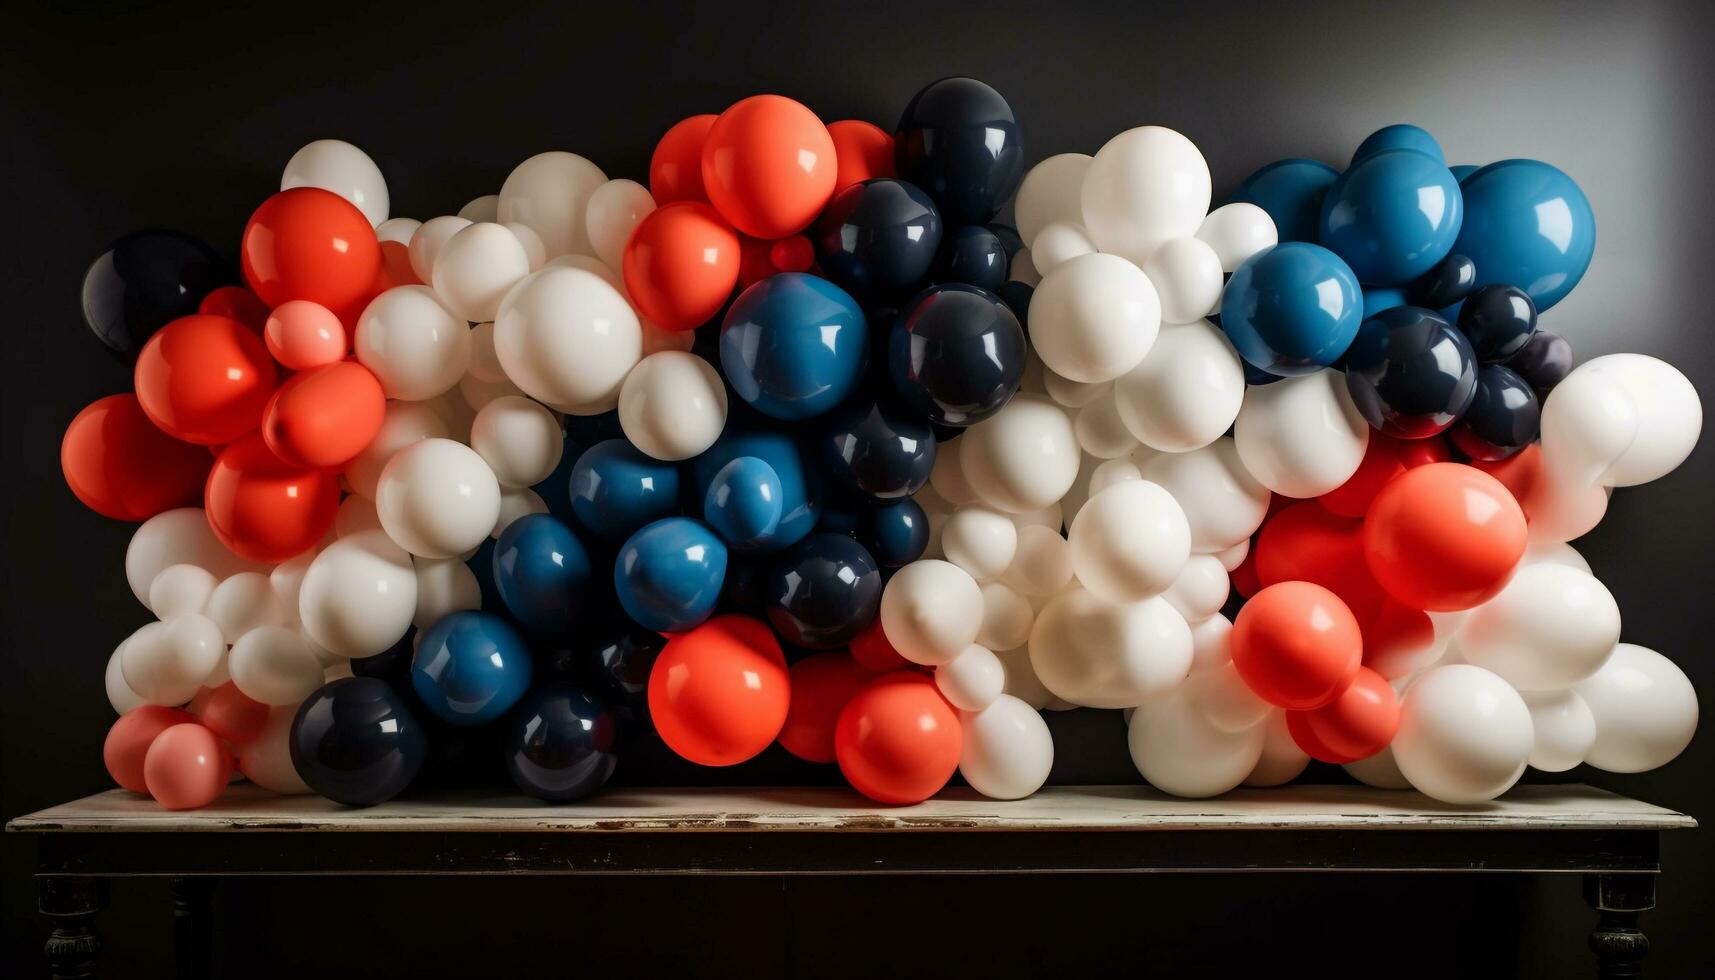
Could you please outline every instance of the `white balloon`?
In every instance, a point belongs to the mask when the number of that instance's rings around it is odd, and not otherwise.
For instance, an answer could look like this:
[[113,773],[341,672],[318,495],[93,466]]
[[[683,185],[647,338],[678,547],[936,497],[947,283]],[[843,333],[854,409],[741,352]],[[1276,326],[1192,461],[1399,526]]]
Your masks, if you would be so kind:
[[1641,772],[1667,764],[1687,746],[1696,729],[1699,712],[1696,691],[1684,673],[1675,663],[1655,651],[1629,643],[1618,644],[1607,662],[1597,673],[1574,688],[1593,713],[1597,735],[1583,761],[1609,772]]
[[1077,476],[1080,457],[1073,425],[1064,411],[1045,397],[1017,395],[995,415],[966,429],[959,457],[967,480],[987,504],[1013,514],[1039,510],[1061,500]]
[[1271,494],[1242,464],[1234,439],[1223,437],[1204,448],[1186,453],[1162,453],[1139,466],[1144,478],[1165,488],[1183,508],[1191,531],[1193,553],[1213,553],[1223,551],[1251,537],[1266,516]]
[[406,217],[393,217],[376,226],[377,239],[381,242],[394,242],[408,247],[413,237],[422,224],[419,220]]
[[335,537],[343,537],[366,530],[380,529],[382,526],[373,501],[355,493],[348,496],[341,502],[337,511],[333,528]]
[[1405,790],[1413,788],[1410,781],[1401,773],[1390,745],[1369,757],[1343,765],[1345,771],[1360,782],[1375,788],[1394,790]]
[[1222,271],[1230,274],[1248,258],[1278,242],[1277,229],[1270,215],[1259,206],[1246,202],[1236,202],[1225,205],[1210,212],[1197,230],[1196,237],[1208,243],[1214,250],[1221,264]]
[[965,476],[960,460],[960,447],[964,441],[962,437],[956,437],[938,445],[931,473],[930,484],[943,499],[957,507],[977,502],[980,498]]
[[499,198],[497,194],[489,194],[472,199],[457,212],[457,216],[475,223],[494,223],[497,219]]
[[626,243],[638,224],[657,207],[648,189],[634,180],[614,179],[603,184],[590,195],[586,213],[586,227],[594,254],[612,269],[620,269]]
[[1534,744],[1529,757],[1529,765],[1544,772],[1564,772],[1580,764],[1595,742],[1596,722],[1593,714],[1580,695],[1572,690],[1521,692],[1531,715],[1534,734]]
[[1115,253],[1141,266],[1166,241],[1194,235],[1206,217],[1211,195],[1211,176],[1206,162],[1194,143],[1176,131],[1154,125],[1131,129],[1114,136],[1096,154],[1081,188],[1081,215],[1093,241],[1104,252]]
[[1138,446],[1138,441],[1122,421],[1111,385],[1105,385],[1103,392],[1077,411],[1074,421],[1074,434],[1083,452],[1101,459],[1110,460],[1125,457]]
[[501,222],[522,222],[540,235],[550,258],[569,253],[593,254],[586,218],[590,196],[608,180],[604,172],[592,162],[578,155],[561,151],[551,151],[532,156],[517,166],[507,178],[500,191],[497,216]]
[[564,448],[564,436],[554,415],[541,404],[521,396],[503,396],[490,401],[478,411],[471,428],[471,446],[489,465],[499,483],[507,487],[530,487],[545,480],[560,463]]
[[1557,564],[1576,569],[1587,574],[1594,574],[1586,559],[1574,548],[1565,542],[1533,541],[1528,546],[1520,565],[1543,563]]
[[469,359],[470,331],[466,322],[442,305],[434,290],[422,285],[407,285],[391,288],[375,298],[359,317],[354,346],[355,358],[374,374],[389,398],[416,401],[434,397],[455,386],[464,374]]
[[468,372],[460,381],[456,390],[457,397],[470,412],[467,423],[459,426],[458,431],[469,434],[474,426],[476,415],[496,400],[509,397],[527,399],[524,393],[509,380],[503,377],[499,382],[485,382]]
[[240,692],[253,700],[270,705],[297,705],[324,684],[324,669],[298,631],[275,625],[257,627],[246,633],[233,645],[230,661],[231,680]]
[[1053,401],[1069,409],[1079,409],[1111,391],[1113,382],[1088,383],[1068,380],[1043,367],[1043,390]]
[[1189,672],[1192,655],[1192,638],[1187,624],[1172,607],[1158,597],[1125,604],[1108,603],[1083,588],[1073,588],[1054,597],[1042,610],[1033,625],[1029,645],[1032,666],[1038,678],[1053,694],[1075,704],[1104,708],[1128,707],[1169,691],[1181,683]]
[[274,592],[277,605],[281,612],[284,623],[295,627],[298,623],[298,604],[303,578],[317,553],[315,548],[292,558],[274,568],[269,575],[270,586]]
[[1522,774],[1535,741],[1529,711],[1521,696],[1500,677],[1475,665],[1459,664],[1434,667],[1419,677],[1406,692],[1392,749],[1401,772],[1419,792],[1446,803],[1471,804],[1493,799],[1508,790]]
[[946,561],[927,559],[906,564],[885,585],[879,613],[885,636],[904,659],[927,666],[938,666],[954,659],[974,642],[982,624],[984,608],[980,587],[964,570]]
[[388,221],[390,202],[388,188],[381,172],[372,159],[355,145],[340,140],[324,139],[312,142],[299,149],[286,164],[280,186],[282,191],[300,187],[315,187],[337,194],[358,208],[373,226]]
[[561,267],[585,270],[594,273],[606,281],[629,302],[629,293],[619,272],[593,256],[574,254],[568,254],[556,258],[547,263],[549,267]]
[[272,707],[259,734],[248,742],[237,747],[237,763],[240,770],[248,779],[265,789],[283,795],[308,794],[311,790],[298,774],[290,754],[290,733],[298,705]]
[[374,439],[345,469],[345,478],[353,493],[373,500],[382,469],[400,449],[426,438],[450,438],[451,432],[442,416],[428,402],[388,401],[383,421]]
[[1057,700],[1036,675],[1029,656],[1028,648],[1023,646],[1010,650],[995,652],[1002,663],[1006,673],[1004,696],[1020,699],[1034,710],[1042,710]]
[[1230,660],[1215,669],[1195,673],[1186,683],[1185,696],[1191,699],[1198,712],[1213,726],[1222,731],[1238,731],[1259,725],[1266,721],[1274,710],[1271,705],[1253,692]]
[[1043,159],[1028,171],[1019,186],[1014,204],[1015,225],[1022,241],[1032,243],[1044,228],[1054,222],[1063,221],[1082,224],[1081,190],[1085,176],[1094,159],[1090,155],[1078,153],[1062,153]]
[[125,681],[122,664],[125,647],[130,641],[130,635],[118,645],[110,656],[106,666],[104,681],[105,691],[110,704],[116,714],[122,715],[148,702],[131,689]]
[[140,525],[130,539],[125,558],[125,570],[128,583],[140,603],[150,608],[149,593],[155,578],[167,567],[178,564],[190,564],[204,569],[218,579],[243,571],[267,571],[267,565],[242,559],[227,549],[212,532],[203,508],[179,508],[161,512]]
[[203,613],[219,582],[210,572],[195,565],[177,564],[163,569],[149,585],[147,605],[160,621],[169,621],[184,615]]
[[489,536],[497,540],[504,531],[513,521],[531,514],[545,514],[550,512],[548,506],[541,496],[529,488],[502,487],[499,515]]
[[134,693],[150,704],[174,706],[188,702],[217,668],[226,651],[218,626],[201,614],[188,614],[172,621],[149,624],[135,633],[121,646],[121,669],[124,682]]
[[1008,278],[1013,281],[1017,281],[1033,287],[1039,284],[1042,278],[1041,274],[1036,268],[1031,258],[1028,247],[1019,250],[1014,256],[1009,266]]
[[500,487],[487,463],[473,449],[448,439],[425,439],[398,451],[383,470],[377,485],[376,507],[387,536],[411,554],[429,558],[449,558],[476,548],[491,531],[499,515]]
[[1159,299],[1161,320],[1165,324],[1188,324],[1199,320],[1217,308],[1224,283],[1221,261],[1211,246],[1199,238],[1183,237],[1169,240],[1159,247],[1142,268],[1155,288]]
[[1020,799],[1031,795],[1045,783],[1052,769],[1054,747],[1049,729],[1036,709],[1019,698],[1003,694],[979,711],[961,715],[962,738],[959,771],[972,788],[987,797],[997,799]]
[[299,613],[305,637],[328,653],[346,659],[371,656],[383,652],[405,635],[415,614],[417,583],[411,557],[382,531],[369,531],[335,541],[317,556],[306,573],[300,593]]
[[1093,496],[1112,486],[1122,483],[1142,481],[1142,477],[1138,467],[1127,457],[1104,460],[1100,465],[1096,466],[1090,477],[1089,494]]
[[1236,570],[1243,562],[1249,553],[1250,543],[1248,539],[1216,554],[1223,567],[1230,573]]
[[965,571],[979,583],[998,579],[1012,563],[1018,545],[1018,528],[1007,515],[979,504],[960,508],[954,512],[942,529],[941,544],[947,560]]
[[1035,613],[1030,601],[1005,582],[987,582],[981,586],[984,605],[983,622],[977,638],[977,643],[991,650],[1011,649],[1027,644]]
[[1013,522],[1020,530],[1029,526],[1039,526],[1047,528],[1058,534],[1064,526],[1063,514],[1060,506],[1057,502],[1039,509],[1010,515]]
[[451,237],[473,223],[470,219],[452,215],[442,215],[421,223],[411,236],[408,246],[408,257],[414,273],[420,282],[425,284],[431,282],[435,263],[442,248]]
[[1172,495],[1155,483],[1139,480],[1119,483],[1094,494],[1072,522],[1069,536],[1074,573],[1083,587],[1102,600],[1120,605],[1157,595],[1172,586],[1183,569],[1190,554],[1190,529],[1184,512]]
[[1235,421],[1234,439],[1243,464],[1257,480],[1272,491],[1292,498],[1318,497],[1344,484],[1357,470],[1367,446],[1370,428],[1352,400],[1343,373],[1329,369],[1248,389]]
[[1073,572],[1069,542],[1056,531],[1040,526],[1030,526],[1019,529],[1014,559],[1001,580],[1026,596],[1051,596],[1061,591],[1071,583]]
[[958,710],[969,712],[980,711],[1002,695],[1005,681],[1005,670],[1001,662],[990,649],[973,643],[952,660],[937,667],[934,674],[936,684],[943,697]]
[[[1580,365],[1560,383],[1573,385],[1563,396],[1558,385],[1543,409],[1544,451],[1573,451],[1600,470],[1593,482],[1612,487],[1634,486],[1661,478],[1685,461],[1701,432],[1702,412],[1697,392],[1685,375],[1664,361],[1646,355],[1623,353],[1600,356]],[[1599,388],[1601,397],[1591,397]]]
[[1049,271],[1034,291],[1029,305],[1030,341],[1047,368],[1072,381],[1099,382],[1115,380],[1141,362],[1155,340],[1161,321],[1160,302],[1153,284],[1137,266],[1118,256],[1098,253],[1075,257]]
[[1192,658],[1191,673],[1196,674],[1223,667],[1231,662],[1230,637],[1233,623],[1222,614],[1218,613],[1201,621],[1189,624],[1192,636]]
[[207,615],[220,629],[224,642],[232,645],[242,636],[259,627],[284,624],[285,617],[268,576],[257,572],[245,572],[227,578],[215,589],[208,603]]
[[495,350],[508,378],[528,395],[558,409],[571,410],[616,399],[622,383],[641,358],[642,333],[637,317],[625,299],[607,280],[589,270],[550,265],[522,282],[503,303],[495,321]]
[[474,572],[464,561],[457,558],[439,559],[414,558],[413,562],[417,583],[417,600],[413,623],[418,629],[427,629],[446,616],[456,611],[480,609],[482,600],[480,586]]
[[506,228],[516,236],[523,247],[528,258],[530,272],[535,272],[544,267],[548,260],[546,248],[538,234],[528,226],[520,222],[503,222],[502,226]]
[[1597,672],[1620,638],[1621,618],[1616,602],[1603,584],[1586,572],[1552,562],[1522,566],[1499,594],[1472,611],[1455,636],[1467,663],[1492,671],[1520,690],[1562,690]]
[[1221,732],[1200,715],[1187,696],[1165,696],[1137,706],[1128,730],[1128,748],[1139,773],[1155,788],[1179,797],[1204,798],[1222,794],[1240,785],[1257,767],[1263,751],[1267,726],[1259,724],[1233,732]]
[[724,426],[728,408],[726,392],[720,375],[707,361],[689,352],[661,351],[643,359],[627,377],[620,391],[618,408],[620,425],[627,439],[640,451],[658,460],[675,461],[688,459],[708,449],[718,438]]
[[531,272],[529,253],[517,235],[501,224],[486,221],[472,224],[456,232],[439,250],[432,269],[432,284],[435,292],[449,310],[468,321],[493,321],[504,295]]
[[1163,326],[1148,355],[1132,370],[1115,382],[1114,393],[1119,416],[1133,437],[1160,452],[1184,453],[1209,445],[1224,434],[1238,417],[1246,392],[1243,367],[1227,338],[1206,319],[1191,323]]
[[1242,781],[1245,786],[1263,788],[1279,786],[1292,781],[1308,767],[1310,759],[1291,736],[1286,724],[1284,711],[1273,711],[1263,726],[1265,735],[1259,759],[1249,775]]
[[1225,605],[1230,595],[1230,579],[1226,569],[1218,557],[1206,554],[1189,556],[1171,586],[1163,593],[1163,597],[1190,623],[1197,623],[1218,614]]
[[1082,226],[1075,221],[1055,221],[1045,226],[1029,244],[1033,265],[1045,277],[1058,267],[1079,256],[1094,254],[1097,250]]

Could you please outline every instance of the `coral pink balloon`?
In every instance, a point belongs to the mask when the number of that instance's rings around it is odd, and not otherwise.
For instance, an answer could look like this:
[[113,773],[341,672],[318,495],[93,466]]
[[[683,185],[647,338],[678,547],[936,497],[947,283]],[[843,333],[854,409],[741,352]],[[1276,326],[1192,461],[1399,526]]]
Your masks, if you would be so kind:
[[250,742],[260,733],[268,718],[270,707],[243,694],[231,681],[217,687],[203,689],[190,704],[190,711],[197,721],[234,746],[242,746]]
[[232,757],[212,731],[200,724],[192,722],[173,726],[161,732],[150,746],[144,760],[144,779],[148,793],[163,807],[170,810],[194,809],[204,806],[218,798],[230,779],[232,771]]
[[348,349],[348,340],[345,329],[338,316],[320,304],[307,300],[291,300],[274,309],[265,322],[264,337],[269,353],[282,365],[291,370],[299,371],[336,362],[344,357]]
[[151,744],[159,734],[168,728],[195,720],[191,714],[181,709],[154,705],[142,705],[123,715],[111,727],[103,746],[103,760],[110,775],[122,788],[139,793],[147,792],[145,781],[145,758]]

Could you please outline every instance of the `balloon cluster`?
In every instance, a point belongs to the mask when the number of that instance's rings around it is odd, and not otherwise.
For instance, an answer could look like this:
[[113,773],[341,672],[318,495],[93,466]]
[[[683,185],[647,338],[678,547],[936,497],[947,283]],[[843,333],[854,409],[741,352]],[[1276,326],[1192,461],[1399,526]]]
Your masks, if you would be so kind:
[[[158,618],[119,644],[108,664],[110,772],[171,808],[209,803],[237,771],[263,787],[373,805],[464,765],[506,770],[524,793],[571,802],[603,786],[627,741],[656,737],[692,763],[733,766],[777,744],[888,804],[927,799],[955,775],[993,798],[1027,797],[1048,779],[1055,748],[1040,711],[1078,706],[1128,710],[1132,756],[1148,781],[1181,796],[1291,780],[1312,756],[1449,800],[1501,793],[1525,766],[1659,766],[1689,740],[1696,698],[1670,660],[1622,643],[1612,599],[1566,544],[1601,518],[1610,488],[1661,477],[1689,453],[1701,427],[1698,398],[1679,372],[1646,356],[1610,355],[1571,371],[1569,347],[1535,323],[1588,265],[1594,224],[1577,186],[1547,165],[1508,160],[1455,180],[1427,133],[1395,126],[1369,139],[1344,175],[1302,160],[1270,165],[1212,212],[1209,168],[1189,139],[1156,126],[1119,133],[1094,156],[1060,154],[1024,173],[1020,126],[1004,97],[980,81],[949,77],[918,92],[891,133],[859,120],[826,123],[793,99],[763,94],[673,125],[654,147],[646,187],[565,151],[531,156],[491,195],[424,222],[393,216],[381,171],[356,146],[326,139],[300,149],[244,229],[236,268],[188,235],[144,231],[120,240],[85,276],[85,316],[101,341],[135,364],[135,393],[100,399],[73,419],[61,449],[67,483],[95,511],[141,524],[125,557],[131,589]],[[1221,615],[1234,589],[1250,598],[1233,623]],[[1013,194],[1016,227],[996,221]]]

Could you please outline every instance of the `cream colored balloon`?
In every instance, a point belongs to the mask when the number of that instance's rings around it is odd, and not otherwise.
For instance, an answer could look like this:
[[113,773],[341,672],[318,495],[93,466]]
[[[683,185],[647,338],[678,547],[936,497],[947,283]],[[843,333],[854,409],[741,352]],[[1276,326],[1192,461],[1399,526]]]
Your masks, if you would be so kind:
[[984,608],[980,587],[965,571],[946,561],[923,559],[905,565],[889,580],[884,589],[879,614],[885,635],[902,657],[914,663],[935,667],[950,661],[975,642],[983,620]]
[[1075,704],[1103,708],[1120,708],[1136,705],[1178,687],[1190,670],[1193,642],[1186,622],[1159,597],[1122,605],[1106,602],[1083,588],[1073,588],[1054,597],[1035,619],[1029,644],[1031,663],[1038,679],[1055,695]]
[[1032,296],[1029,309],[1030,341],[1047,368],[1069,380],[1083,382],[1113,381],[1136,366],[1150,350],[1160,325],[1160,302],[1153,284],[1137,266],[1118,256],[1098,253],[1079,256],[1064,262],[1045,274]]
[[309,143],[294,153],[285,166],[280,186],[282,191],[300,187],[316,187],[339,195],[358,208],[373,227],[388,220],[390,197],[384,177],[372,158],[355,145],[341,140],[323,139]]
[[972,505],[957,509],[942,528],[941,545],[947,560],[965,571],[979,583],[998,579],[1012,563],[1018,545],[1018,529],[1008,515],[987,507]]
[[1158,452],[1185,453],[1209,445],[1224,434],[1236,420],[1247,392],[1242,363],[1223,334],[1206,319],[1191,323],[1163,327],[1149,353],[1138,366],[1115,382],[1114,395],[1119,416],[1132,436]]
[[1310,761],[1309,756],[1299,748],[1287,729],[1285,713],[1275,709],[1264,724],[1265,736],[1261,754],[1253,770],[1243,781],[1244,786],[1263,788],[1283,785],[1293,780],[1307,768]]
[[1075,221],[1055,221],[1044,227],[1030,243],[1030,252],[1033,263],[1042,275],[1046,276],[1065,263],[1077,257],[1095,253],[1097,249],[1082,226]]
[[621,294],[605,279],[589,270],[550,265],[519,284],[503,302],[495,320],[495,352],[508,378],[528,395],[554,408],[574,412],[581,407],[608,403],[617,398],[621,386],[641,358],[642,336],[638,317]]
[[1105,601],[1118,604],[1134,602],[1160,594],[1175,583],[1190,556],[1190,528],[1184,512],[1172,495],[1159,485],[1143,480],[1118,483],[1092,496],[1073,521],[1069,536],[1074,573],[1084,588]]
[[324,684],[324,668],[297,631],[277,625],[266,625],[247,632],[233,645],[230,662],[231,679],[240,692],[253,700],[270,705],[297,705]]
[[541,237],[550,258],[570,253],[589,255],[593,253],[586,222],[589,199],[607,180],[606,174],[592,162],[576,154],[560,151],[549,151],[532,156],[517,166],[507,178],[500,191],[497,212],[498,219],[503,222],[517,221],[529,226]]
[[959,772],[976,792],[995,799],[1021,799],[1034,793],[1045,783],[1052,769],[1055,746],[1048,728],[1037,710],[1019,698],[1003,694],[980,711],[961,715],[962,736]]
[[481,196],[470,201],[457,212],[457,216],[476,223],[492,223],[497,221],[499,198],[497,194],[490,194]]
[[1358,468],[1368,443],[1370,428],[1351,398],[1343,373],[1330,369],[1248,389],[1234,424],[1234,442],[1246,469],[1264,486],[1287,497],[1304,498],[1319,496],[1341,486]]
[[1125,457],[1140,443],[1121,419],[1112,386],[1108,385],[1104,391],[1077,411],[1074,421],[1074,433],[1082,452],[1101,459],[1109,460]]
[[1196,146],[1179,132],[1155,125],[1131,129],[1114,136],[1097,152],[1087,172],[1081,190],[1081,212],[1084,223],[1097,247],[1142,266],[1162,244],[1172,239],[1194,235],[1206,217],[1211,196],[1211,179],[1207,163]]
[[492,321],[506,293],[531,272],[530,257],[520,238],[502,224],[479,221],[456,232],[439,250],[433,266],[431,281],[435,292],[450,310],[470,322]]
[[1268,728],[1260,724],[1232,732],[1220,731],[1199,714],[1190,699],[1175,693],[1140,705],[1133,715],[1128,729],[1128,748],[1139,773],[1155,788],[1175,796],[1195,798],[1215,797],[1238,786],[1255,770],[1261,758]]
[[1062,153],[1044,159],[1030,169],[1019,186],[1014,203],[1015,225],[1022,242],[1033,242],[1041,231],[1052,222],[1065,221],[1082,224],[1081,190],[1084,178],[1094,159],[1091,155],[1078,153]]
[[506,487],[531,487],[545,480],[560,463],[565,443],[559,423],[550,411],[539,403],[520,396],[503,396],[491,400],[478,411],[471,428],[471,446],[489,465],[499,483]]
[[1040,526],[1032,526],[1019,529],[1014,560],[1003,576],[1003,581],[1026,596],[1051,596],[1065,589],[1072,581],[1073,569],[1069,542],[1056,531]]
[[1163,324],[1187,324],[1200,320],[1218,307],[1224,282],[1220,258],[1209,244],[1195,237],[1181,237],[1167,241],[1158,248],[1142,268],[1155,287],[1159,299]]
[[451,237],[473,223],[468,219],[452,215],[442,215],[419,224],[408,242],[408,257],[413,271],[420,283],[426,284],[432,281],[435,263],[442,248]]
[[395,286],[375,298],[359,317],[354,344],[355,358],[375,375],[389,399],[416,401],[432,398],[453,388],[464,375],[469,358],[470,330],[467,322],[444,306],[435,292],[424,285]]
[[1027,644],[1035,614],[1033,607],[1027,598],[1005,582],[993,581],[981,585],[984,608],[983,622],[977,638],[979,644],[991,650],[1011,649]]
[[655,209],[656,204],[648,189],[635,181],[615,178],[603,184],[590,195],[586,215],[587,232],[595,255],[610,268],[617,269],[621,267],[625,245],[638,224]]
[[427,438],[449,438],[451,433],[444,419],[429,402],[410,402],[393,400],[388,402],[381,427],[372,441],[346,468],[345,478],[353,493],[373,500],[380,473],[392,456],[407,445]]
[[1278,243],[1277,227],[1268,213],[1256,205],[1246,202],[1236,202],[1225,205],[1210,212],[1197,230],[1196,237],[1208,243],[1218,256],[1223,272],[1230,273],[1246,260],[1262,250]]
[[1038,510],[1060,501],[1077,477],[1080,455],[1072,422],[1060,407],[1040,396],[1016,395],[998,414],[966,429],[959,457],[966,479],[984,501],[1001,510],[1016,514]]
[[984,646],[972,644],[950,661],[936,668],[934,676],[937,687],[948,702],[961,711],[980,711],[1002,695],[1005,681],[1005,669],[994,653]]
[[625,380],[619,396],[619,421],[627,439],[640,451],[660,461],[679,461],[699,455],[714,443],[724,427],[728,406],[724,384],[715,369],[699,356],[681,351],[662,351],[643,359]]

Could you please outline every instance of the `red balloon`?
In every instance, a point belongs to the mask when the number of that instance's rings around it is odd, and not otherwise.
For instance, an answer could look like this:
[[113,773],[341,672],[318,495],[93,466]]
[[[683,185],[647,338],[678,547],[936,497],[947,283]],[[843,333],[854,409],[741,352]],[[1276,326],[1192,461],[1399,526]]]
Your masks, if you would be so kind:
[[253,293],[241,286],[222,286],[210,292],[198,305],[198,314],[225,316],[237,320],[257,331],[261,331],[270,311]]
[[704,190],[702,171],[702,154],[707,135],[717,118],[715,114],[703,114],[687,118],[674,125],[664,134],[653,152],[649,167],[649,189],[657,206],[679,201],[707,202],[708,198]]
[[702,185],[710,203],[737,229],[756,238],[778,239],[799,233],[817,217],[834,192],[837,168],[836,149],[826,127],[809,108],[784,96],[764,94],[743,99],[722,113],[708,129],[701,156]]
[[268,448],[283,461],[305,467],[336,468],[344,465],[366,448],[379,432],[385,413],[386,398],[380,383],[368,369],[354,361],[341,361],[294,375],[281,385],[264,410],[261,431]]
[[393,241],[380,242],[382,259],[377,278],[369,293],[370,298],[397,286],[422,284],[418,278],[410,262],[408,247],[405,243]]
[[145,757],[144,772],[147,791],[163,807],[170,810],[194,809],[205,806],[217,799],[231,778],[234,758],[207,727],[193,722],[173,726],[160,733],[150,746]]
[[1362,662],[1362,635],[1355,617],[1338,596],[1324,587],[1308,582],[1290,581],[1264,587],[1242,607],[1234,623],[1229,640],[1233,664],[1252,691],[1273,705],[1293,710],[1308,710],[1329,703],[1346,688]]
[[227,548],[245,559],[270,563],[281,563],[315,546],[333,525],[340,499],[337,477],[330,471],[288,462],[273,454],[260,433],[250,433],[223,450],[209,474],[205,492],[205,508],[211,529]]
[[1404,604],[1428,611],[1454,611],[1470,608],[1496,595],[1510,578],[1526,548],[1527,529],[1524,514],[1506,487],[1493,477],[1473,467],[1455,463],[1432,463],[1411,470],[1385,486],[1373,502],[1364,521],[1364,553],[1369,569],[1386,592]]
[[817,763],[835,762],[835,730],[842,711],[853,695],[870,681],[873,675],[860,666],[848,654],[831,652],[812,655],[792,665],[789,670],[791,689],[790,707],[778,739],[783,748],[798,758]]
[[844,776],[855,789],[880,803],[911,804],[923,801],[944,787],[957,768],[962,747],[962,729],[956,711],[948,704],[929,675],[914,671],[895,671],[873,679],[850,699],[840,716],[835,733],[836,757]]
[[149,340],[140,353],[134,372],[135,393],[143,410],[157,427],[175,438],[200,445],[224,445],[256,427],[276,383],[276,368],[259,333],[228,317],[200,314],[184,317],[167,324]]
[[233,682],[229,681],[217,687],[202,689],[189,705],[190,712],[201,724],[232,745],[241,746],[251,741],[260,733],[268,718],[270,707],[243,694]]
[[1255,541],[1256,571],[1259,583],[1264,587],[1288,581],[1312,582],[1334,592],[1359,618],[1380,603],[1383,593],[1371,577],[1363,558],[1362,522],[1334,516],[1314,501],[1306,500],[1291,504],[1269,520]]
[[1257,546],[1253,538],[1245,555],[1237,567],[1230,572],[1230,584],[1241,597],[1248,598],[1256,594],[1262,587],[1256,567]]
[[[1367,667],[1380,669],[1400,657],[1420,654],[1435,641],[1434,625],[1427,613],[1404,604],[1384,594],[1379,603],[1358,617],[1363,636],[1364,662]],[[1399,676],[1391,668],[1388,676]]]
[[139,793],[147,793],[144,771],[145,758],[151,744],[160,733],[173,726],[196,721],[191,714],[179,708],[143,704],[122,715],[111,727],[103,745],[103,761],[110,775],[122,788]]
[[1362,461],[1357,470],[1343,485],[1315,499],[1331,514],[1344,518],[1361,519],[1374,497],[1387,482],[1404,472],[1406,468],[1400,458],[1400,447],[1402,442],[1372,430]]
[[382,264],[382,252],[373,228],[360,210],[339,195],[314,187],[298,187],[274,194],[254,212],[244,230],[240,252],[241,272],[253,292],[270,308],[293,299],[309,299],[340,313],[372,295]]
[[1285,711],[1285,717],[1288,731],[1295,744],[1306,754],[1319,761],[1341,765],[1358,760],[1353,757],[1344,756],[1321,742],[1309,723],[1310,711]]
[[129,393],[103,397],[82,410],[67,428],[61,446],[61,465],[67,484],[82,503],[103,516],[126,521],[142,521],[171,508],[196,505],[213,459],[205,448],[174,440],[149,421],[135,396]]
[[740,262],[737,286],[741,290],[776,274],[772,256],[773,242],[740,235]]
[[745,615],[718,615],[689,631],[672,636],[655,661],[648,683],[648,706],[657,732],[672,751],[697,764],[724,767],[742,762],[765,750],[780,734],[788,714],[791,686],[786,662],[777,639],[765,623]]
[[897,670],[916,669],[917,666],[898,653],[886,636],[878,616],[852,640],[849,646],[849,652],[858,665],[873,673],[884,673]]
[[814,249],[807,238],[801,235],[795,235],[772,242],[770,250],[770,261],[775,271],[779,273],[809,271],[814,265]]
[[741,249],[738,235],[712,207],[701,203],[681,202],[658,208],[641,221],[626,244],[621,264],[625,285],[639,313],[660,328],[677,331],[694,329],[714,317],[729,300],[738,281]]
[[859,120],[841,120],[828,125],[827,130],[835,148],[837,166],[836,171],[835,192],[867,179],[896,177],[895,144],[892,135],[871,123]]
[[1497,461],[1472,461],[1470,465],[1497,479],[1512,495],[1529,521],[1536,495],[1543,483],[1543,461],[1540,443],[1532,443],[1524,449],[1506,459]]
[[1360,667],[1350,685],[1328,705],[1303,713],[1305,726],[1314,736],[1318,747],[1336,757],[1332,758],[1317,754],[1301,742],[1300,747],[1322,761],[1344,763],[1366,758],[1380,751],[1390,743],[1398,727],[1400,715],[1399,700],[1391,685],[1372,669]]

